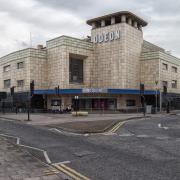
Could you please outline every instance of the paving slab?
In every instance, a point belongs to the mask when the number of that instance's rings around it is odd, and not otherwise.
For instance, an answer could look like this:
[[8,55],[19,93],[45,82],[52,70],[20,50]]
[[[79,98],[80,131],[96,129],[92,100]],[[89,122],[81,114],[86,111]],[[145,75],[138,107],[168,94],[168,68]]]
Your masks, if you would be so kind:
[[53,168],[43,163],[32,156],[27,152],[21,149],[17,146],[10,143],[3,137],[0,136],[0,180],[42,180],[43,178],[60,180],[63,179],[53,173],[52,177],[50,176],[45,176],[45,171],[51,171]]
[[73,116],[70,114],[52,114],[46,113],[36,114],[34,113],[30,115],[30,120],[32,121],[27,121],[27,114],[21,113],[17,114],[11,113],[7,113],[9,114],[0,114],[0,118],[3,118],[8,120],[12,120],[24,122],[28,124],[35,125],[45,125],[62,123],[71,122],[77,122],[86,121],[84,122],[91,121],[95,121],[114,120],[120,120],[132,118],[136,118],[143,117],[142,113],[126,114],[102,114],[104,113],[96,114],[89,114],[89,115],[85,117],[79,116]]

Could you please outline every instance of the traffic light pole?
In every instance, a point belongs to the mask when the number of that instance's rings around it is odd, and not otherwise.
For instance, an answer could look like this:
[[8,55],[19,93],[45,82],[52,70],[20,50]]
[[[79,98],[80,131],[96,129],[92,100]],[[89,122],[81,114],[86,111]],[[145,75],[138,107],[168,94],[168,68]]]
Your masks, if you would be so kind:
[[30,121],[30,108],[28,104],[28,121]]
[[144,93],[145,87],[144,89],[144,84],[140,83],[140,91],[141,101],[143,109],[143,114],[145,118],[146,112],[145,99]]
[[30,114],[31,104],[31,100],[33,96],[34,92],[34,80],[32,80],[32,82],[30,84],[30,93],[28,99],[28,107],[27,111],[28,115],[28,121],[30,121]]

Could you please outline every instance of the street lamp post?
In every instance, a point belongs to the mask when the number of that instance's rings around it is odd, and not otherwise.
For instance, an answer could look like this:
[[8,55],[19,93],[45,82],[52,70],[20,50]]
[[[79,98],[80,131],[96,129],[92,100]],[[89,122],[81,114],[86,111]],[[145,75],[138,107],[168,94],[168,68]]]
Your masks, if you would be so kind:
[[156,105],[155,110],[156,108],[155,112],[157,113],[158,109],[157,111],[158,105],[158,91],[157,84],[158,86],[158,81],[155,81],[156,87]]
[[75,96],[75,107],[76,115],[77,117],[78,105],[78,101],[79,97],[77,96]]

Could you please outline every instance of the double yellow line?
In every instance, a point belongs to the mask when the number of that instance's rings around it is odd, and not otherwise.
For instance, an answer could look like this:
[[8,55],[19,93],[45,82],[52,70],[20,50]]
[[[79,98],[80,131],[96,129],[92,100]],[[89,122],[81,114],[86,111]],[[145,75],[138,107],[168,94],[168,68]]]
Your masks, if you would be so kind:
[[52,169],[44,171],[44,175],[46,176],[50,176],[55,174],[59,174],[59,171],[58,171],[54,169]]
[[126,122],[121,122],[117,123],[117,124],[113,126],[114,127],[107,132],[111,133],[114,133]]
[[54,164],[53,166],[58,170],[72,178],[72,179],[77,180],[91,180],[89,178],[83,175],[71,168],[63,164]]

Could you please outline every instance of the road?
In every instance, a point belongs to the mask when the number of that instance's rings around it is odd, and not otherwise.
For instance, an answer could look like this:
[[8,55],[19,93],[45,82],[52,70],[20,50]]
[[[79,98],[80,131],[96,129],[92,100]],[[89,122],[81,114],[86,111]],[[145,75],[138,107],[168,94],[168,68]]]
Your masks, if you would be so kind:
[[21,143],[26,145],[35,147],[46,150],[52,162],[56,163],[64,161],[69,161],[71,162],[67,165],[72,168],[91,179],[100,180],[145,180],[180,180],[180,116],[168,116],[166,117],[141,119],[127,122],[114,134],[104,134],[85,136],[79,136],[71,134],[64,134],[52,132],[46,128],[42,127],[33,126],[18,122],[0,119],[0,133],[16,136],[21,138]]

